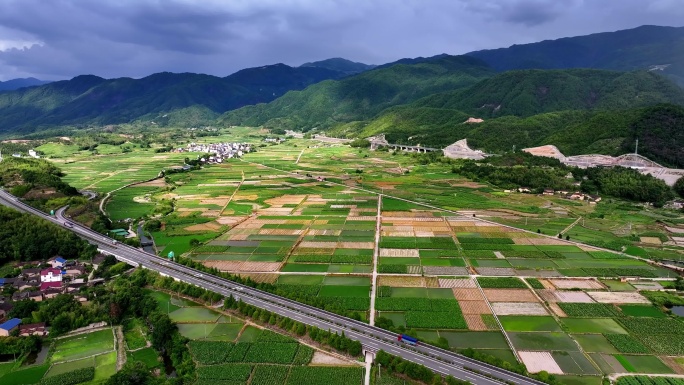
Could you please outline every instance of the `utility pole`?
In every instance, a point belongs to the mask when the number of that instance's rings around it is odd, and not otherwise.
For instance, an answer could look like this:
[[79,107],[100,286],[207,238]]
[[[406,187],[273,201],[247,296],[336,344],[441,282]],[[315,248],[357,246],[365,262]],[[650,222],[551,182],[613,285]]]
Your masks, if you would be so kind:
[[638,155],[638,138],[636,139],[635,150],[635,155]]

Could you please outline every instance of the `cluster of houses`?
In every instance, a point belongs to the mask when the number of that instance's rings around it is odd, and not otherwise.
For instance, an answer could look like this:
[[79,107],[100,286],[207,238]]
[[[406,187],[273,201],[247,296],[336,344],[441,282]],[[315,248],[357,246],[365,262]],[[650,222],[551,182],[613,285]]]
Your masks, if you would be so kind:
[[[558,195],[562,198],[570,200],[574,200],[585,201],[592,205],[598,203],[603,199],[597,195],[586,194],[578,191],[572,192],[567,191],[563,190],[544,189],[541,195],[553,196]],[[532,189],[525,187],[519,187],[516,191],[520,193],[533,193]],[[510,190],[505,190],[505,192],[513,192]]]
[[251,145],[244,143],[224,143],[202,144],[193,143],[184,148],[178,148],[175,152],[197,152],[211,154],[215,154],[205,158],[198,159],[204,163],[222,163],[225,159],[238,158],[243,156],[243,154],[251,152]]
[[[42,301],[56,296],[60,294],[72,294],[78,301],[83,302],[87,301],[86,297],[78,294],[81,288],[88,285],[92,286],[104,282],[104,279],[88,279],[88,270],[86,264],[56,256],[47,261],[44,267],[22,269],[19,275],[13,278],[0,278],[0,288],[13,287],[16,291],[9,297],[0,295],[0,320],[4,320],[13,307],[14,302],[25,300]],[[105,256],[100,254],[93,258],[92,264],[94,270],[104,261]],[[2,330],[0,330],[0,336],[2,336]]]
[[21,319],[15,318],[3,322],[5,323],[0,324],[0,337],[4,337],[9,336],[16,330],[18,330],[18,336],[28,336],[32,335],[41,336],[47,336],[49,333],[49,329],[45,326],[45,322],[21,325]]

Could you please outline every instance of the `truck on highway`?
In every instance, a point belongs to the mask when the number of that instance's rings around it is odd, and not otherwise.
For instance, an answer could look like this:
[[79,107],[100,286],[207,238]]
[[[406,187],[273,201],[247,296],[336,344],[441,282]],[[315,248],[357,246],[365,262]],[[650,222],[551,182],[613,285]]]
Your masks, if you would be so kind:
[[401,334],[399,335],[398,336],[398,341],[403,342],[409,345],[413,346],[417,345],[418,341],[416,338],[409,336],[405,334]]

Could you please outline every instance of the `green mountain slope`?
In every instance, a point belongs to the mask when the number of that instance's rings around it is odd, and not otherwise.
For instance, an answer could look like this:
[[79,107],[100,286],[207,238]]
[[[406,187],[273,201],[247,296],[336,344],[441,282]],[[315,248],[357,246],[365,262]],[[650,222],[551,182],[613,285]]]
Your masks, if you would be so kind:
[[346,59],[340,58],[331,58],[323,60],[314,62],[303,63],[300,67],[310,67],[323,68],[332,70],[342,72],[349,75],[363,72],[374,68],[377,66],[351,61]]
[[585,69],[572,69],[568,70],[530,70],[508,71],[480,82],[465,90],[434,95],[415,102],[416,106],[425,107],[458,109],[482,118],[510,115],[527,116],[553,111],[588,109],[621,109],[644,106],[667,102],[684,104],[684,91],[665,78],[652,72],[641,71],[633,72],[619,72]]
[[201,74],[183,73],[157,73],[141,79],[122,78],[114,79],[105,79],[90,75],[79,76],[67,81],[60,81],[41,86],[0,93],[0,132],[28,132],[46,128],[65,125],[126,123],[142,119],[151,121],[187,125],[213,123],[221,113],[247,105],[270,101],[290,90],[302,89],[311,84],[327,79],[337,79],[347,75],[339,71],[316,67],[295,68],[280,64],[243,70],[224,78]]
[[627,71],[643,69],[647,70],[659,65],[666,65],[661,71],[684,87],[684,27],[642,26],[632,29],[551,40],[491,50],[476,51],[467,54],[483,60],[498,71],[535,68],[542,69],[589,68]]
[[[512,71],[483,80],[465,89],[435,94],[404,105],[393,107],[362,123],[356,122],[335,127],[330,131],[334,135],[350,137],[359,136],[363,137],[383,133],[394,143],[417,144],[428,146],[443,147],[459,139],[468,138],[471,144],[479,146],[489,151],[509,150],[514,145],[518,148],[542,144],[543,140],[551,135],[566,130],[574,124],[593,126],[592,118],[598,121],[605,115],[613,119],[623,119],[622,112],[616,114],[611,111],[630,111],[638,108],[663,103],[684,104],[684,91],[662,76],[642,71],[625,73],[597,70],[574,70],[534,70]],[[600,131],[602,136],[590,141],[576,140],[581,146],[573,146],[570,141],[561,141],[573,153],[584,153],[587,147],[600,140],[609,141],[603,145],[597,144],[595,151],[614,153],[619,150],[623,138],[626,134],[612,130],[612,126],[626,126],[627,123],[616,123],[608,119],[600,130],[592,132],[592,136]],[[478,124],[463,124],[470,117],[484,118],[486,122]]]
[[326,81],[313,85],[302,91],[293,91],[270,103],[246,107],[226,113],[221,119],[223,124],[262,125],[283,128],[294,128],[306,130],[316,127],[327,127],[370,118],[386,108],[407,103],[431,94],[467,87],[482,79],[492,75],[492,71],[480,60],[464,56],[448,56],[442,55],[436,58],[430,58],[410,64],[398,64],[387,67],[379,68],[337,81]]

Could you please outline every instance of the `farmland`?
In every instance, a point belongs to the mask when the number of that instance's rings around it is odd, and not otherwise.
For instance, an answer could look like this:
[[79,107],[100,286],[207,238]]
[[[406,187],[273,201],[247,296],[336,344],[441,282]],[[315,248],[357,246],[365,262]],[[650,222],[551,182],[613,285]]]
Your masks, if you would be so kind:
[[[671,315],[649,288],[665,283],[674,273],[629,255],[679,256],[679,249],[634,245],[636,235],[657,231],[655,221],[673,224],[661,209],[646,213],[612,202],[594,206],[528,194],[507,193],[460,177],[438,164],[423,164],[412,156],[326,144],[306,139],[291,139],[282,144],[263,147],[243,158],[117,190],[105,208],[112,219],[157,217],[162,225],[152,231],[158,254],[167,255],[170,251],[208,266],[270,285],[275,293],[379,325],[456,351],[469,348],[536,371],[549,369],[571,382],[583,375],[597,376],[613,373],[684,373],[684,367],[672,358],[684,355],[682,320]],[[229,376],[253,383],[315,383],[322,377],[361,378],[356,368],[335,368],[335,375],[311,366],[295,342],[263,341],[262,330],[242,321],[164,293],[155,293],[161,309],[166,309],[184,336],[192,340],[190,349],[199,367],[200,383],[224,380]],[[181,164],[186,154],[166,153],[158,156],[137,148],[131,153],[99,156],[104,162],[91,161],[77,152],[70,154],[54,149],[70,183],[104,193],[132,182],[150,179],[162,168]],[[132,325],[125,330],[128,348],[142,348],[146,338]],[[569,233],[570,241],[556,237],[579,216],[583,217]],[[634,224],[635,234],[619,232],[629,223]],[[591,245],[624,250],[625,254],[602,250]]]
[[[114,333],[111,327],[104,329],[57,339],[53,343],[52,351],[45,360],[45,362],[33,364],[28,366],[20,366],[21,362],[6,364],[10,371],[3,373],[0,368],[0,383],[20,385],[39,383],[51,384],[78,383],[100,384],[116,372],[116,358]],[[78,382],[68,382],[78,380]]]

